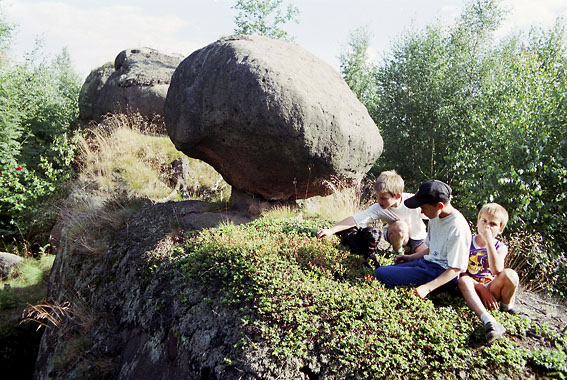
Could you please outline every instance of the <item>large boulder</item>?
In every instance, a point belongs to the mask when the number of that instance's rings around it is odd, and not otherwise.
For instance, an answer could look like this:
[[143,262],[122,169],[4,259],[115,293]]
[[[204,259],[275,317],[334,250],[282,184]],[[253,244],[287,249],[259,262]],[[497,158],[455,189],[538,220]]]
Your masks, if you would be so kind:
[[126,49],[117,55],[114,64],[108,63],[92,71],[86,79],[81,89],[79,97],[79,108],[80,118],[85,121],[95,120],[100,121],[105,114],[110,113],[137,112],[148,119],[152,119],[157,115],[161,116],[163,112],[163,106],[172,74],[183,57],[167,55],[151,48]]
[[165,104],[164,113],[168,133],[177,148],[189,156],[200,159],[210,164],[235,188],[243,192],[258,195],[267,200],[286,200],[326,194],[328,189],[324,182],[334,177],[353,182],[358,182],[382,153],[383,143],[378,130],[365,108],[358,100],[338,73],[330,66],[297,45],[260,36],[239,36],[223,38],[195,52],[180,63],[172,77]]

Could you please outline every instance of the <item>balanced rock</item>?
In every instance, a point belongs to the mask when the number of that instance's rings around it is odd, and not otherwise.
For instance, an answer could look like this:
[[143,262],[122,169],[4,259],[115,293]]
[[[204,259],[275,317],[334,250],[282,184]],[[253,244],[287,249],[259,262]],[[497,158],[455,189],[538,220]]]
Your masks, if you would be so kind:
[[152,119],[157,115],[163,115],[163,106],[172,74],[181,60],[183,56],[170,56],[150,48],[140,48],[124,50],[118,54],[113,65],[108,63],[92,71],[86,79],[81,89],[79,97],[79,110],[80,118],[85,121],[93,120],[98,121],[107,113],[137,112],[148,119]]
[[327,194],[329,189],[324,182],[334,177],[353,182],[358,182],[382,153],[383,143],[377,127],[362,104],[358,100],[341,77],[331,66],[294,44],[259,36],[239,36],[223,38],[193,53],[179,64],[172,77],[164,108],[164,115],[168,134],[177,148],[189,156],[203,160],[211,165],[235,188],[243,192],[258,195],[267,200],[287,200]]

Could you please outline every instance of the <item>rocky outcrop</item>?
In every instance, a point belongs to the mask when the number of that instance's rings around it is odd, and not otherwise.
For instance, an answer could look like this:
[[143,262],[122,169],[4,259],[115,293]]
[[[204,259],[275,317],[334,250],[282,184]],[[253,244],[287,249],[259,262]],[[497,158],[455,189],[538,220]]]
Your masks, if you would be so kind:
[[[74,242],[61,241],[50,279],[50,296],[55,309],[60,307],[58,325],[46,330],[41,343],[34,378],[39,379],[178,379],[246,379],[305,378],[298,363],[281,363],[269,353],[269,349],[259,338],[257,344],[243,350],[239,345],[244,327],[238,309],[223,306],[214,296],[205,296],[199,284],[186,283],[183,275],[174,264],[176,257],[172,247],[183,242],[184,232],[215,226],[222,222],[240,223],[250,221],[243,216],[227,212],[210,212],[206,203],[199,200],[143,206],[112,239],[111,249],[101,256],[74,251]],[[226,358],[239,358],[237,363]]]
[[157,115],[161,116],[163,112],[163,107],[172,74],[181,60],[182,56],[170,56],[151,48],[126,49],[117,55],[113,65],[108,63],[92,71],[86,79],[81,89],[79,97],[79,116],[84,121],[100,121],[105,114],[112,113],[137,112],[148,119],[152,119]]
[[329,193],[324,181],[334,177],[354,182],[359,181],[382,152],[382,140],[377,128],[365,108],[357,99],[337,72],[327,64],[296,45],[259,36],[234,36],[221,39],[193,53],[180,64],[172,77],[165,104],[164,114],[168,133],[177,148],[189,156],[203,160],[213,166],[233,188],[262,197],[267,200],[284,200],[309,197]]

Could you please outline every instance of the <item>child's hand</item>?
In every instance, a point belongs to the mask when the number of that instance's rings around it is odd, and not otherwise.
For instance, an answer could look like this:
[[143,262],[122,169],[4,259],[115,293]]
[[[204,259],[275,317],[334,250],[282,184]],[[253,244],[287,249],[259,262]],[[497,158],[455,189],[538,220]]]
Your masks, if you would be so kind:
[[488,289],[484,286],[478,286],[476,290],[479,296],[485,307],[489,310],[497,310],[498,308],[498,302],[490,290]]
[[484,226],[479,228],[478,230],[478,234],[487,242],[493,241],[494,238],[492,232],[487,224]]
[[417,296],[422,299],[425,299],[430,292],[424,285],[422,285],[413,289],[413,293]]
[[399,264],[412,261],[411,256],[409,255],[397,255],[394,259],[394,263],[397,264]]
[[332,233],[330,233],[329,229],[322,229],[318,231],[316,235],[318,239],[322,240],[328,236],[332,235]]

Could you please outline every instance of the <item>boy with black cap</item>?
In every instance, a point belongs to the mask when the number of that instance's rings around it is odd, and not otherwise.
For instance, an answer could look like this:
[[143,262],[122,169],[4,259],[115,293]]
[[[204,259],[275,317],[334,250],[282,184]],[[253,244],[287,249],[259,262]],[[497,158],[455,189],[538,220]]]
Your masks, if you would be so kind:
[[429,249],[409,255],[398,255],[395,259],[395,265],[383,266],[376,269],[376,278],[389,287],[405,285],[417,285],[414,291],[419,297],[424,298],[434,290],[446,284],[457,285],[458,276],[467,269],[469,252],[472,237],[469,225],[463,215],[451,205],[451,188],[446,184],[437,180],[431,180],[422,184],[414,196],[404,201],[406,207],[414,209],[420,207],[423,214],[429,218],[425,243]]

